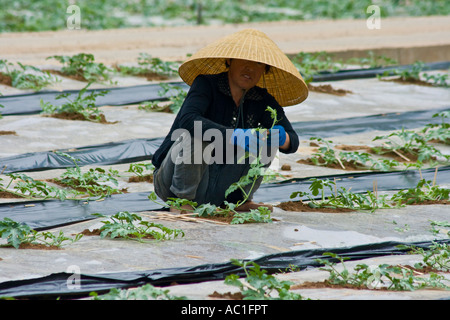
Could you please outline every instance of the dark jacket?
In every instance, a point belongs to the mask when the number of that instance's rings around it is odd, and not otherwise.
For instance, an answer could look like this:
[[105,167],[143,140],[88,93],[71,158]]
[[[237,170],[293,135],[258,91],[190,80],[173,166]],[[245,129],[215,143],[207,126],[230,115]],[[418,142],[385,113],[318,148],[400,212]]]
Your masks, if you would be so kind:
[[218,129],[222,132],[224,137],[227,129],[242,128],[254,128],[259,127],[266,128],[270,128],[273,122],[268,111],[265,111],[268,105],[277,111],[278,124],[284,127],[290,138],[290,148],[287,150],[279,150],[284,153],[294,153],[298,149],[299,143],[298,137],[285,115],[284,110],[267,90],[259,87],[253,87],[246,93],[243,106],[244,124],[240,123],[237,124],[238,114],[238,109],[233,100],[229,86],[227,72],[213,75],[199,75],[194,81],[187,95],[183,104],[178,113],[168,134],[159,148],[153,156],[152,163],[158,169],[167,154],[174,141],[171,140],[173,131],[180,128],[187,129],[193,136],[194,128],[194,121],[201,121],[203,134],[206,130],[214,128]]

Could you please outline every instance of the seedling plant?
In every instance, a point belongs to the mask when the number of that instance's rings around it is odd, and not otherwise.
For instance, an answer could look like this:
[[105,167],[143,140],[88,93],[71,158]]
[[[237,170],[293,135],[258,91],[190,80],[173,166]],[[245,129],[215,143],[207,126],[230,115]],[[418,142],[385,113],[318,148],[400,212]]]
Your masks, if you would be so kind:
[[[21,196],[25,198],[38,198],[43,200],[51,198],[56,198],[62,201],[69,198],[77,196],[80,193],[74,190],[69,190],[58,188],[54,186],[48,185],[45,181],[36,180],[23,173],[13,173],[6,175],[11,178],[8,185],[4,186],[0,181],[0,190],[6,191],[11,193],[17,195]],[[15,191],[10,190],[9,188],[14,181],[17,181],[13,188]]]
[[373,150],[378,153],[383,154],[387,152],[394,152],[406,160],[411,161],[410,157],[416,157],[417,161],[422,163],[425,162],[440,158],[449,161],[450,156],[442,154],[438,149],[427,143],[428,141],[420,133],[402,128],[402,131],[396,131],[387,135],[377,136],[372,141],[384,140],[383,147],[374,147]]
[[91,83],[90,83],[81,89],[75,99],[69,99],[70,93],[64,93],[56,96],[57,100],[61,99],[65,99],[68,101],[59,106],[51,104],[50,102],[44,102],[41,98],[40,104],[43,114],[57,115],[60,114],[73,114],[80,115],[82,120],[90,121],[95,122],[99,122],[103,121],[104,115],[98,108],[95,103],[98,96],[103,96],[109,92],[106,90],[97,91],[93,91],[87,95],[87,90]]
[[315,53],[311,53],[301,52],[294,56],[291,60],[296,67],[302,75],[306,83],[310,83],[313,79],[313,76],[321,72],[336,72],[342,68],[341,64],[334,62],[329,54],[324,51]]
[[[415,264],[414,267],[417,269],[424,269],[429,268],[432,270],[446,272],[450,272],[450,248],[449,244],[445,243],[440,243],[433,240],[433,244],[426,250],[422,248],[415,246],[400,246],[400,248],[406,249],[410,250],[410,254],[420,254],[423,258],[421,262]],[[450,226],[450,225],[447,221],[446,226]]]
[[433,118],[441,118],[441,124],[427,124],[421,132],[424,136],[424,138],[427,142],[434,141],[439,143],[450,144],[450,125],[447,121],[450,117],[450,111],[442,111],[444,112],[437,113],[433,115]]
[[400,191],[396,193],[391,197],[391,201],[394,201],[398,205],[405,204],[407,205],[424,203],[428,201],[435,202],[433,201],[447,200],[449,199],[450,189],[437,186],[434,182],[421,179],[415,187]]
[[450,232],[449,230],[441,229],[441,227],[444,228],[450,228],[450,223],[447,221],[431,221],[431,227],[430,232],[431,230],[432,234],[436,235],[441,233],[442,230],[447,236],[448,237],[450,237]]
[[409,81],[418,82],[422,81],[421,73],[425,79],[424,81],[433,85],[438,86],[448,87],[449,86],[447,82],[448,76],[447,74],[437,74],[431,75],[424,73],[424,69],[425,65],[422,61],[417,61],[412,65],[411,69],[397,69],[390,71],[386,71],[382,74],[377,77],[381,79],[388,76],[398,76],[399,79],[403,81]]
[[398,61],[384,55],[378,55],[377,57],[373,51],[368,51],[367,53],[367,57],[359,58],[351,58],[345,63],[350,64],[356,64],[361,65],[366,68],[378,68],[387,66],[392,65],[397,65]]
[[[92,168],[83,173],[78,165],[78,160],[68,154],[57,151],[56,153],[69,159],[74,163],[74,167],[66,169],[59,178],[54,179],[55,182],[70,188],[60,188],[50,185],[44,181],[36,180],[29,176],[23,173],[13,173],[5,175],[11,178],[8,184],[4,186],[0,178],[0,190],[5,191],[28,198],[38,198],[43,200],[53,198],[58,199],[62,201],[68,199],[75,199],[80,196],[94,197],[98,200],[116,193],[122,193],[122,191],[109,185],[118,186],[118,182],[119,172],[110,168],[108,171],[100,167]],[[9,189],[15,181],[13,190]]]
[[325,166],[334,166],[338,165],[345,170],[347,165],[352,165],[357,168],[382,171],[388,171],[400,165],[404,165],[408,168],[412,166],[421,168],[426,163],[433,164],[441,162],[449,162],[450,156],[443,153],[428,142],[435,141],[443,143],[450,141],[450,125],[445,121],[448,117],[448,112],[441,112],[432,117],[442,117],[442,124],[428,124],[423,130],[418,132],[404,129],[385,135],[376,136],[372,141],[381,141],[383,145],[370,148],[376,155],[383,155],[392,154],[397,156],[399,160],[384,158],[378,159],[365,152],[336,152],[333,148],[332,141],[317,137],[311,137],[310,140],[315,142],[320,146],[310,159],[314,165]]
[[321,165],[328,166],[334,164],[339,164],[344,170],[345,168],[341,160],[336,154],[334,150],[331,146],[332,141],[321,138],[315,137],[311,137],[310,140],[316,140],[318,143],[325,144],[318,148],[319,152],[314,153],[312,158],[311,159],[312,163],[316,165]]
[[90,295],[95,300],[186,300],[187,298],[183,296],[175,296],[169,293],[171,291],[155,287],[150,284],[146,284],[137,288],[129,289],[124,289],[112,288],[108,293],[100,295],[95,292],[91,292]]
[[47,72],[45,72],[36,67],[28,65],[24,65],[19,62],[17,63],[18,67],[14,67],[14,64],[4,59],[0,61],[0,71],[5,75],[11,77],[11,86],[20,89],[31,89],[37,91],[54,83],[59,81],[57,78],[51,75]]
[[126,172],[135,173],[135,176],[129,178],[129,182],[144,181],[152,182],[153,180],[153,172],[155,168],[153,164],[149,163],[134,163],[130,164],[129,168]]
[[109,220],[102,221],[103,226],[99,228],[101,237],[104,238],[108,237],[112,239],[117,238],[136,240],[143,243],[146,239],[167,240],[174,239],[178,237],[184,237],[184,232],[180,229],[171,229],[162,225],[143,220],[139,215],[125,211],[122,212],[119,212],[111,216],[106,216],[102,214],[92,214],[95,216],[102,218],[109,218]]
[[167,94],[173,90],[176,92],[168,97],[168,101],[158,100],[142,103],[138,108],[145,111],[169,111],[174,114],[178,113],[178,112],[182,105],[186,97],[187,93],[182,87],[170,84],[164,83],[160,83],[162,90],[158,91],[159,96],[163,97]]
[[96,197],[99,199],[110,196],[116,193],[122,193],[122,191],[107,184],[111,184],[117,187],[118,186],[118,182],[117,178],[119,175],[118,171],[111,168],[107,171],[101,167],[91,168],[86,172],[82,172],[77,163],[79,160],[66,153],[60,152],[56,152],[56,153],[69,159],[74,163],[74,167],[68,168],[66,170],[56,181],[64,185],[88,194],[89,197]]
[[318,148],[318,152],[315,152],[310,159],[314,165],[325,166],[329,166],[338,165],[345,170],[347,165],[351,164],[360,169],[368,168],[371,170],[388,171],[399,165],[399,162],[395,160],[385,159],[374,159],[369,153],[361,152],[341,152],[337,153],[333,148],[331,140],[326,140],[319,137],[311,137],[310,140],[315,141],[321,146]]
[[[331,274],[327,280],[330,284],[339,285],[345,285],[349,284],[358,288],[377,289],[384,286],[387,290],[402,291],[411,291],[419,289],[432,288],[438,288],[449,289],[448,281],[445,277],[434,272],[430,272],[428,278],[422,277],[416,277],[417,273],[412,269],[398,265],[394,266],[386,264],[381,264],[377,266],[369,266],[365,264],[358,264],[354,269],[354,273],[350,272],[343,262],[347,259],[330,252],[322,254],[333,259],[316,259],[317,262],[325,266],[319,269],[327,271]],[[423,249],[416,250],[414,253],[419,253],[424,255],[423,263],[419,263],[414,266],[421,269],[425,265],[429,266],[432,265],[441,268],[436,271],[443,271],[448,270],[448,245],[435,244],[431,251],[423,251]],[[338,267],[334,261],[340,261],[340,267]],[[444,267],[440,266],[444,260]]]
[[[367,191],[367,193],[353,193],[343,187],[337,189],[336,182],[328,179],[322,179],[312,178],[310,187],[311,195],[307,192],[293,192],[290,196],[291,200],[300,197],[300,200],[305,197],[309,198],[308,205],[312,208],[345,208],[355,210],[366,210],[373,211],[382,208],[391,208],[392,206],[388,203],[385,195],[379,195],[375,192]],[[319,195],[319,199],[315,198]],[[325,196],[329,193],[328,197]],[[325,191],[328,189],[329,192]]]
[[398,207],[406,205],[425,203],[427,201],[432,201],[449,200],[450,189],[437,186],[428,181],[421,179],[415,187],[407,190],[401,190],[394,194],[389,199],[388,195],[379,195],[375,186],[373,192],[369,190],[365,193],[353,193],[343,187],[337,188],[336,181],[332,181],[328,179],[322,179],[312,178],[310,188],[311,194],[302,191],[294,192],[290,195],[291,200],[300,197],[300,200],[305,197],[309,199],[308,204],[311,208],[345,208],[355,210],[367,210],[372,211],[379,209]]
[[246,278],[241,280],[239,276],[235,274],[233,274],[226,276],[224,283],[228,285],[231,285],[239,288],[243,296],[243,300],[305,300],[301,295],[290,291],[290,288],[293,283],[289,281],[281,281],[274,276],[267,273],[267,271],[262,269],[256,262],[246,262],[232,259],[232,263],[243,268]]
[[140,53],[138,59],[138,67],[134,66],[128,66],[122,65],[118,66],[119,72],[126,75],[146,76],[150,74],[155,74],[164,76],[171,77],[178,75],[178,71],[179,63],[176,62],[164,61],[160,58],[154,57],[146,53]]
[[144,175],[144,171],[147,170],[153,172],[153,171],[155,168],[153,164],[149,163],[131,163],[127,172],[133,173],[137,175],[139,177],[143,177]]
[[324,51],[312,53],[301,52],[290,59],[302,75],[306,83],[312,82],[314,75],[322,73],[334,73],[345,68],[347,66],[351,64],[357,64],[370,68],[381,67],[383,66],[397,64],[397,61],[383,55],[377,56],[371,51],[368,52],[368,56],[363,58],[352,58],[345,62],[334,59],[331,54]]
[[47,59],[54,59],[60,62],[63,66],[60,71],[65,75],[78,77],[82,80],[89,82],[102,82],[110,80],[110,74],[114,71],[101,63],[96,63],[93,54],[82,53],[71,56],[64,56],[58,55],[47,57]]
[[35,244],[44,245],[50,247],[54,246],[59,248],[66,242],[72,243],[77,241],[83,236],[80,234],[76,235],[75,238],[70,238],[65,236],[63,232],[61,231],[56,235],[50,232],[38,232],[35,230],[31,229],[28,225],[17,222],[9,218],[4,218],[4,220],[0,222],[0,236],[7,240],[8,245],[12,246],[17,249],[22,245],[31,244]]

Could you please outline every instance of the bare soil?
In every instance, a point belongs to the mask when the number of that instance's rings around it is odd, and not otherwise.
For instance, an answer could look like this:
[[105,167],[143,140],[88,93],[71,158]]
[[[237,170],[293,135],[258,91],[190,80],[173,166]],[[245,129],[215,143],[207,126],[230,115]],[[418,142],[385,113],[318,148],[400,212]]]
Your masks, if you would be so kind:
[[0,130],[0,135],[17,135],[16,131],[10,131]]
[[[319,289],[323,288],[342,289],[367,290],[385,291],[389,291],[389,289],[385,287],[381,287],[376,289],[371,289],[364,285],[344,284],[335,284],[326,279],[327,280],[314,282],[312,281],[308,281],[290,286],[290,290],[307,289]],[[220,293],[216,291],[209,295],[210,298],[219,299],[238,300],[242,300],[245,298],[241,292],[231,293],[232,292]],[[402,268],[411,270],[415,274],[419,275],[431,273],[449,273],[438,270],[431,267],[427,266],[418,269],[408,265],[396,265]]]
[[99,229],[95,229],[91,230],[87,229],[85,229],[81,232],[80,233],[87,236],[100,236],[101,232],[101,230]]
[[[408,159],[412,162],[416,162],[418,158],[418,154],[414,153],[401,151],[397,150],[396,149],[397,153],[388,149],[384,148],[382,148],[378,154],[382,155],[382,156],[391,158],[399,162],[408,162],[404,157]],[[369,151],[374,154],[378,153],[373,150]]]
[[[94,229],[92,230],[86,229],[79,233],[88,236],[100,236],[101,232],[101,230],[99,229]],[[151,240],[152,239],[156,239],[151,235],[149,234],[145,236],[144,235],[143,239]],[[133,238],[132,234],[131,236],[130,234],[130,238]],[[118,237],[116,238],[120,238],[122,237]]]
[[308,88],[311,92],[315,92],[331,94],[339,96],[344,96],[353,92],[348,90],[342,89],[336,89],[332,87],[332,86],[328,84],[324,85],[314,85],[308,84]]
[[[149,81],[162,81],[170,79],[170,78],[164,75],[159,74],[154,72],[148,71],[147,72],[141,73],[134,75],[135,76],[142,77],[148,80]],[[121,69],[119,65],[115,64],[113,67],[119,72],[121,71]]]
[[50,246],[42,244],[30,243],[24,243],[19,246],[19,249],[26,249],[45,250],[64,250],[60,247],[56,246]]
[[389,79],[381,79],[384,81],[390,81],[402,84],[406,84],[407,85],[411,84],[425,86],[434,86],[434,84],[427,82],[423,80],[413,79],[412,78],[408,79],[404,79],[400,77],[399,78]]
[[[334,147],[339,150],[350,151],[361,151],[372,154],[377,154],[384,157],[390,158],[397,161],[401,163],[410,162],[416,162],[418,159],[418,149],[417,153],[407,152],[396,150],[396,152],[390,150],[386,148],[380,148],[380,152],[376,152],[374,148],[369,146],[359,145],[338,145]],[[358,171],[368,169],[368,168],[361,164],[354,161],[341,161],[344,167],[344,169],[338,162],[334,163],[327,164],[326,167],[336,169],[351,171]],[[316,165],[310,157],[306,159],[297,160],[297,163],[309,165]],[[318,159],[319,165],[325,165],[323,158],[319,157]],[[310,146],[319,147],[318,143],[310,142]],[[437,160],[433,156],[432,159]]]
[[276,206],[286,211],[303,212],[317,212],[334,213],[353,212],[356,210],[353,210],[345,208],[314,208],[310,207],[307,203],[304,203],[300,201],[290,201],[286,202],[283,202]]
[[[336,169],[338,169],[350,171],[359,171],[367,168],[353,161],[341,161],[344,167],[344,168],[338,163],[331,163],[326,165],[326,167]],[[301,159],[297,161],[297,163],[309,165],[317,165],[309,158],[307,159]],[[322,165],[326,162],[321,158],[319,158],[319,165]]]
[[372,147],[364,145],[349,145],[343,144],[341,145],[336,145],[335,148],[338,149],[346,151],[358,151],[362,150],[367,152],[371,152],[372,148]]
[[128,183],[133,183],[144,182],[153,183],[153,175],[151,174],[147,175],[139,176],[135,176],[129,177]]
[[78,81],[87,82],[87,80],[81,75],[77,75],[79,74],[72,75],[66,74],[58,70],[46,69],[41,70],[44,72],[46,72],[63,77]]
[[12,80],[10,76],[0,72],[0,83],[1,85],[12,86]]
[[23,199],[24,197],[18,195],[7,191],[0,191],[0,198],[14,198]]
[[[88,80],[81,75],[77,74],[73,75],[71,75],[64,73],[59,70],[49,69],[42,69],[43,72],[45,72],[74,80],[84,82],[88,82]],[[149,81],[161,81],[171,79],[165,75],[161,75],[154,72],[149,71],[147,72],[134,75],[132,75],[147,79]],[[115,63],[112,67],[118,72],[120,72],[120,68],[121,67],[116,64]]]
[[51,117],[59,119],[77,121],[91,121],[96,122],[102,124],[114,124],[118,122],[118,121],[111,122],[107,121],[105,116],[104,114],[100,114],[100,120],[97,121],[96,116],[94,115],[90,115],[89,119],[86,119],[81,113],[73,112],[60,112],[62,113],[57,113],[49,115],[43,115],[41,116]]
[[217,299],[221,299],[238,300],[243,300],[244,298],[243,294],[240,292],[233,293],[229,292],[223,293],[219,293],[216,291],[213,292],[213,293],[209,295],[209,297]]
[[[67,188],[72,188],[80,192],[86,192],[86,189],[82,187],[78,187],[74,188],[71,186],[66,184],[60,180],[58,179],[46,179],[45,181],[56,184],[62,187]],[[128,192],[127,188],[124,188],[120,190],[122,193],[126,193]],[[79,185],[79,181],[75,181],[73,182]],[[94,183],[92,184],[97,186],[100,184]]]
[[[23,243],[19,245],[19,249],[24,249],[43,250],[64,250],[60,247],[56,246],[49,246],[44,244],[34,243]],[[5,245],[0,247],[4,248],[13,248],[13,246],[7,245]]]
[[450,201],[446,199],[443,199],[439,200],[427,200],[420,202],[416,202],[408,204],[410,205],[433,205],[435,204],[446,205],[450,204]]

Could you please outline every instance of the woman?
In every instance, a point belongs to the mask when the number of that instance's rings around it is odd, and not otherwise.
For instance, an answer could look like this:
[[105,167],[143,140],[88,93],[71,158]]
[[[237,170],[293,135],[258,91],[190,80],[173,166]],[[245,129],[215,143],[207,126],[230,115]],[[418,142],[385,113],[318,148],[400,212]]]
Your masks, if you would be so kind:
[[[261,182],[261,177],[255,185],[246,185],[245,194],[238,190],[226,196],[225,193],[229,186],[247,174],[251,161],[242,161],[242,150],[255,155],[270,140],[269,146],[285,153],[295,153],[299,144],[298,137],[285,115],[282,107],[297,104],[305,100],[308,94],[307,86],[296,68],[281,50],[262,32],[252,29],[246,29],[219,40],[200,50],[179,67],[179,75],[191,87],[169,133],[158,150],[154,154],[152,161],[155,166],[154,179],[155,191],[159,197],[165,201],[170,197],[188,199],[200,204],[209,203],[220,206],[225,201],[236,203],[247,200],[235,210],[246,211],[263,205],[272,210],[271,205],[252,203],[252,197]],[[267,110],[267,106],[276,111],[277,118],[274,125],[273,114]],[[269,166],[274,154],[267,156],[265,166]],[[254,132],[258,128],[266,128],[268,134]]]

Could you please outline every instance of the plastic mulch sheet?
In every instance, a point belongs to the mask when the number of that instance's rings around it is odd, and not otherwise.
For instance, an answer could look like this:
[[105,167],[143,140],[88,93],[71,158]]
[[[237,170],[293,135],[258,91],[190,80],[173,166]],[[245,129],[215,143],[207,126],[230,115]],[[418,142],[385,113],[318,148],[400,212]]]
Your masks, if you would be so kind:
[[[77,166],[94,165],[102,165],[128,163],[140,161],[149,160],[162,142],[163,138],[154,138],[152,139],[137,139],[83,147],[68,150],[58,150],[61,152],[66,153],[78,160]],[[37,171],[74,167],[74,162],[67,157],[58,154],[52,151],[44,151],[46,152],[27,153],[0,159],[0,166],[5,174],[16,172]]]
[[[253,199],[257,202],[281,202],[290,200],[289,197],[293,192],[301,191],[310,193],[309,186],[311,185],[310,178],[336,180],[336,184],[338,191],[342,186],[347,190],[351,189],[353,193],[365,193],[373,190],[373,184],[376,180],[378,191],[402,190],[416,187],[421,178],[432,182],[436,173],[435,168],[420,170],[411,170],[388,172],[370,172],[342,174],[323,176],[317,176],[299,179],[292,179],[276,183],[262,184],[255,194]],[[436,184],[445,183],[450,182],[450,166],[438,167]],[[325,190],[325,197],[330,195],[329,190]],[[305,196],[304,200],[308,200]]]
[[[104,293],[113,288],[122,288],[122,289],[150,284],[157,286],[168,286],[174,283],[180,284],[197,283],[206,281],[223,280],[227,275],[234,274],[245,277],[244,269],[229,262],[227,263],[207,264],[191,267],[169,268],[155,270],[92,274],[80,274],[77,286],[68,286],[68,282],[74,274],[64,272],[51,274],[43,277],[21,280],[6,281],[0,284],[0,297],[7,297],[36,299],[75,298],[88,297],[90,292]],[[358,260],[389,255],[399,255],[406,254],[407,250],[397,247],[400,245],[413,246],[425,249],[429,248],[434,242],[418,242],[406,243],[389,241],[385,242],[367,244],[351,247],[312,249],[297,251],[292,251],[268,255],[251,260],[269,273],[281,272],[279,270],[290,270],[293,265],[301,271],[309,267],[319,267],[320,265],[315,259],[329,260],[331,262],[340,262],[322,254],[326,252],[332,252],[342,258],[350,260]],[[434,243],[450,243],[450,240],[435,240]]]
[[[160,96],[161,86],[156,84],[100,89],[88,89],[86,94],[95,91],[109,90],[106,95],[97,97],[96,102],[97,107],[106,105],[115,106],[140,103],[146,101],[163,100],[169,98],[173,91],[168,91],[164,96]],[[62,93],[78,94],[79,90],[66,90],[64,91],[43,91],[32,93],[0,96],[0,105],[5,106],[0,111],[3,116],[10,115],[33,114],[41,112],[40,100],[56,105],[59,105],[64,102],[55,98]],[[408,70],[412,68],[412,65],[402,65],[389,67],[346,70],[341,70],[333,73],[323,72],[313,76],[313,82],[330,81],[375,77],[386,72],[390,73],[394,70]],[[433,70],[448,69],[450,66],[450,62],[445,62],[428,63],[424,64],[423,70]],[[178,81],[169,83],[174,86],[179,87],[187,91],[189,87],[183,82]]]
[[[412,65],[404,65],[400,66],[394,66],[375,68],[366,68],[356,69],[340,70],[336,72],[322,72],[319,74],[313,76],[313,81],[334,81],[351,79],[355,79],[372,78],[385,73],[389,75],[393,75],[395,70],[403,71],[404,70],[410,70],[412,67]],[[424,71],[433,70],[444,70],[450,68],[450,61],[441,61],[443,62],[424,63],[423,69]]]
[[[102,201],[70,200],[61,201],[57,200],[33,201],[0,204],[0,221],[6,217],[25,224],[36,230],[42,230],[95,218],[92,213],[100,213],[106,215],[112,215],[122,211],[138,212],[154,210],[165,210],[162,206],[148,199],[150,192],[129,193],[116,195],[106,198]],[[415,187],[421,178],[419,171],[414,170],[390,172],[378,173],[374,172],[320,176],[314,178],[336,180],[337,188],[344,187],[348,190],[352,188],[353,193],[364,193],[373,189],[373,183],[376,179],[378,191],[398,190]],[[254,201],[272,203],[289,201],[291,193],[299,191],[309,192],[310,183],[309,178],[292,179],[281,182],[262,184],[254,196]],[[450,181],[450,166],[439,168],[437,183]],[[435,168],[420,171],[425,180],[433,180],[435,173]],[[157,203],[164,203],[161,199]],[[324,192],[327,197],[329,192]]]
[[[103,96],[96,97],[96,106],[119,106],[155,100],[165,100],[174,92],[169,90],[165,95],[159,95],[162,88],[159,83],[153,84],[133,86],[123,87],[117,87],[101,89],[90,89],[86,90],[86,94],[108,90],[108,93]],[[59,95],[65,93],[71,94],[70,99],[73,99],[76,94],[77,96],[80,90],[65,90],[63,91],[42,91],[33,93],[12,95],[7,95],[0,97],[0,105],[4,106],[0,111],[3,116],[12,115],[23,115],[40,113],[42,110],[40,103],[41,99],[52,104],[58,106],[65,102],[64,99],[55,99]],[[182,82],[167,83],[187,90],[188,86]]]
[[423,127],[428,124],[437,124],[443,121],[438,117],[433,118],[434,114],[450,110],[449,106],[436,109],[389,113],[366,116],[346,118],[326,121],[318,121],[298,122],[292,123],[293,127],[301,139],[305,139],[314,136],[325,138],[332,136],[337,136],[364,133],[377,130],[382,131],[387,131],[405,129],[413,129]]
[[[325,138],[331,135],[337,136],[367,132],[374,130],[388,131],[404,128],[415,128],[442,121],[440,118],[433,118],[433,114],[450,109],[448,107],[438,109],[382,114],[363,117],[357,117],[326,121],[296,122],[291,124],[301,139],[305,139],[314,136]],[[128,163],[139,161],[150,160],[153,154],[162,142],[163,138],[155,138],[151,139],[139,139],[82,147],[78,148],[74,151],[60,150],[78,159],[78,166],[99,164],[97,165]],[[73,162],[66,157],[58,155],[52,151],[40,152],[23,154],[15,156],[0,158],[0,168],[5,173],[45,170],[73,167]]]

